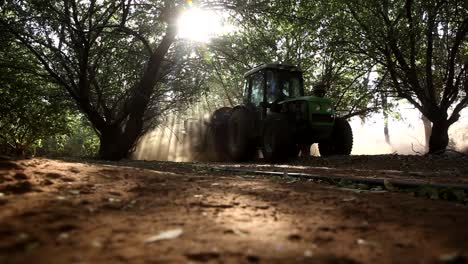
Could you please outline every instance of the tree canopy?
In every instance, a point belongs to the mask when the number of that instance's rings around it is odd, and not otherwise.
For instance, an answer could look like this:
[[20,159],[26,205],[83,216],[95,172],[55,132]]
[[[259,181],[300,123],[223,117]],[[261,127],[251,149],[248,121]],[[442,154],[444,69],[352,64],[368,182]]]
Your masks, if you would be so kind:
[[182,4],[171,1],[90,1],[65,0],[67,1],[12,1],[5,4],[4,12],[0,22],[34,55],[44,70],[53,78],[54,82],[64,88],[80,110],[86,115],[101,139],[100,156],[106,159],[119,159],[128,155],[139,137],[150,128],[166,109],[188,102],[200,88],[203,74],[197,74],[197,67],[191,67],[189,73],[187,65],[192,63],[195,58],[189,58],[190,50],[182,43],[174,44],[176,33],[175,19]]
[[466,1],[422,1],[408,0],[406,1],[343,1],[339,7],[343,12],[341,21],[346,21],[346,24],[341,24],[354,38],[352,42],[347,42],[350,49],[365,55],[381,66],[382,70],[388,73],[392,83],[392,87],[396,95],[407,100],[433,123],[429,152],[435,152],[444,150],[448,143],[448,127],[458,120],[460,111],[468,105],[468,81],[467,77],[468,53],[467,35],[468,31],[468,7]]
[[[468,7],[466,1],[423,0],[313,1],[270,1],[212,0],[188,1],[142,0],[99,1],[62,0],[40,1],[8,1],[1,3],[0,27],[10,37],[0,41],[5,49],[1,77],[3,109],[17,120],[21,120],[22,112],[29,112],[31,120],[43,120],[33,114],[35,109],[55,123],[39,122],[44,125],[62,130],[67,115],[63,113],[61,104],[67,104],[68,110],[79,109],[88,120],[100,139],[99,157],[106,159],[120,159],[131,153],[138,139],[170,111],[183,109],[201,98],[211,110],[227,105],[236,106],[242,99],[243,73],[258,64],[276,61],[298,65],[303,69],[306,90],[310,92],[314,84],[323,83],[342,117],[364,116],[390,107],[389,97],[403,98],[415,106],[433,124],[429,149],[431,153],[443,151],[448,143],[448,128],[458,120],[460,111],[468,105],[468,43]],[[226,21],[235,26],[235,30],[202,44],[177,37],[177,21],[183,11],[194,7],[220,11]],[[2,120],[2,124],[13,126],[14,122]],[[21,111],[19,105],[30,106]]]
[[64,98],[64,94],[60,88],[50,82],[47,75],[39,67],[31,54],[8,34],[2,34],[0,38],[0,143],[10,154],[12,152],[22,156],[29,147],[40,145],[40,140],[50,135],[68,132],[69,104]]

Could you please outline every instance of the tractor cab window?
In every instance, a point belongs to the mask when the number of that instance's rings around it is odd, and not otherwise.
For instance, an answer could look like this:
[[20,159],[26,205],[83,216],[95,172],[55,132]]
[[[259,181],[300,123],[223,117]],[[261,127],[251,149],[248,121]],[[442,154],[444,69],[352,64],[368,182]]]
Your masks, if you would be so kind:
[[291,77],[290,82],[290,90],[289,88],[290,93],[290,97],[296,97],[303,96],[303,85],[302,83],[303,81],[299,75],[295,74]]
[[262,73],[258,73],[252,76],[252,78],[251,98],[250,102],[254,104],[255,105],[259,105],[262,101],[263,103],[263,86],[264,80],[263,75]]
[[266,74],[267,97],[267,100],[270,104],[277,100],[278,94],[279,96],[280,89],[277,78],[276,77],[273,71],[269,70]]
[[278,75],[279,79],[283,86],[284,94],[289,98],[303,96],[302,83],[302,81],[301,74],[296,72],[290,72],[280,71]]
[[267,71],[266,77],[267,91],[267,97],[268,103],[278,102],[286,99],[301,96],[303,95],[302,88],[302,81],[300,73],[294,73],[283,71]]

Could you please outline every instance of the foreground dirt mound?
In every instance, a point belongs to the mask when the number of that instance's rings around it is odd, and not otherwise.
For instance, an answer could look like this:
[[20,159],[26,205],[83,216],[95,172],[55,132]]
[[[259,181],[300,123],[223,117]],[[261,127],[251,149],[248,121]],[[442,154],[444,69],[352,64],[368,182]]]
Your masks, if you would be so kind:
[[316,171],[343,175],[381,173],[396,177],[422,177],[429,172],[434,180],[452,177],[461,184],[468,178],[464,157],[444,157],[436,158],[389,156],[319,159],[306,159],[287,164],[273,166],[266,164],[201,164],[131,161],[113,163],[75,162],[41,159],[0,162],[0,263],[293,263],[465,263],[468,256],[468,207],[462,204],[416,197],[403,193],[383,191],[356,191],[338,186],[294,179],[213,170],[213,166],[284,171]]

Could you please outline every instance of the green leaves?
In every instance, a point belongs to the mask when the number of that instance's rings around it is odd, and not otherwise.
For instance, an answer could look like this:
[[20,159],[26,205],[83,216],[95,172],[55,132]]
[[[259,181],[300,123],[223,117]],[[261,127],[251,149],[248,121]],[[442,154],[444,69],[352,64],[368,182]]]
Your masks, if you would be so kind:
[[384,182],[384,186],[386,190],[392,191],[396,191],[399,189],[395,187],[389,180],[385,179]]
[[13,151],[20,155],[24,154],[28,147],[35,145],[40,145],[42,139],[49,136],[61,133],[65,133],[68,131],[67,118],[68,105],[65,98],[58,87],[39,77],[40,71],[37,66],[24,52],[24,50],[15,47],[14,42],[4,48],[0,53],[0,92],[0,141],[4,152]]
[[[14,40],[12,35],[5,33],[0,36],[0,152],[4,153],[22,155],[30,151],[31,147],[40,147],[47,138],[65,134],[71,132],[70,121],[70,116],[74,110],[63,91],[45,74],[32,54],[24,47]],[[1,25],[0,29],[4,29]]]
[[233,1],[235,8],[230,14],[238,27],[238,31],[214,41],[209,48],[212,53],[209,65],[212,72],[210,79],[210,95],[214,101],[219,102],[219,98],[228,98],[229,104],[236,104],[241,101],[242,95],[242,75],[250,68],[260,64],[276,61],[298,65],[303,69],[306,93],[311,93],[313,85],[319,82],[326,83],[328,90],[328,94],[336,103],[335,107],[343,111],[343,116],[364,115],[375,110],[379,104],[372,99],[376,91],[376,85],[370,81],[368,76],[372,69],[374,64],[369,58],[359,53],[353,52],[346,48],[347,43],[355,43],[356,38],[351,36],[349,31],[341,24],[343,19],[349,19],[348,15],[343,13],[339,1],[324,1],[320,2],[306,1],[285,1],[281,0],[252,3]]
[[63,134],[50,135],[43,139],[37,151],[40,154],[49,156],[68,157],[94,157],[97,155],[99,147],[99,139],[92,127],[86,119],[85,117],[78,113],[67,114],[67,125],[68,129],[67,133]]
[[436,188],[429,185],[427,186],[422,186],[413,190],[412,191],[413,194],[418,197],[424,197],[429,198],[435,200],[445,200],[459,202],[464,203],[468,202],[468,198],[464,191],[463,190],[459,190],[448,188]]
[[192,51],[191,47],[181,42],[174,46],[175,34],[175,19],[178,11],[186,1],[143,1],[136,3],[132,1],[85,1],[71,0],[67,1],[9,1],[5,8],[12,16],[0,16],[0,25],[5,26],[31,55],[40,62],[40,70],[67,92],[90,122],[99,133],[100,139],[107,138],[106,150],[100,152],[101,156],[110,159],[120,159],[129,153],[140,136],[145,132],[154,127],[167,112],[183,108],[190,104],[204,87],[205,72],[195,58],[189,58]]

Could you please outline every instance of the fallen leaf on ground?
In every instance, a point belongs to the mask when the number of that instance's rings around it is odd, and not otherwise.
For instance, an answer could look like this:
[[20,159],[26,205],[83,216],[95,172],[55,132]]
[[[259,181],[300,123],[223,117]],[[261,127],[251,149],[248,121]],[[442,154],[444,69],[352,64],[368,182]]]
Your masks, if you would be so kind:
[[384,191],[382,187],[383,186],[378,186],[371,188],[370,191]]
[[78,190],[69,190],[68,192],[71,194],[75,195],[79,195],[80,193],[80,191]]
[[396,191],[397,189],[389,180],[385,179],[384,181],[384,185],[385,189],[389,190],[390,191]]
[[31,237],[26,233],[19,233],[16,238],[16,240],[20,241],[29,239]]
[[75,173],[79,173],[80,171],[78,168],[72,167],[68,170],[71,172]]
[[357,241],[357,244],[362,245],[368,243],[363,239],[357,239],[356,243]]
[[360,238],[356,240],[357,244],[360,245],[365,245],[376,246],[377,244],[377,243],[372,241],[361,239],[363,238]]
[[336,188],[339,190],[348,191],[356,193],[361,193],[365,191],[362,190],[350,188],[346,188],[340,187],[342,188]]
[[313,256],[313,252],[310,250],[305,250],[304,253],[304,257],[312,257]]
[[245,236],[249,234],[249,232],[244,230],[236,229],[228,229],[224,231],[224,234],[233,234],[241,236]]
[[70,237],[68,233],[60,233],[58,237],[56,238],[59,240],[65,240],[69,238]]
[[145,240],[145,243],[150,243],[162,240],[165,240],[174,239],[180,236],[183,232],[183,230],[179,228],[178,229],[174,229],[163,231],[156,235],[150,237]]
[[343,202],[348,202],[353,201],[358,199],[355,197],[349,197],[347,198],[342,199]]
[[452,253],[440,255],[439,258],[440,261],[444,263],[466,263],[466,261],[467,259],[462,256],[457,252],[452,252]]
[[112,203],[116,202],[117,203],[121,201],[120,199],[116,198],[108,198],[108,200],[111,204]]
[[92,246],[96,248],[100,248],[102,247],[102,243],[98,240],[93,240],[91,243]]

